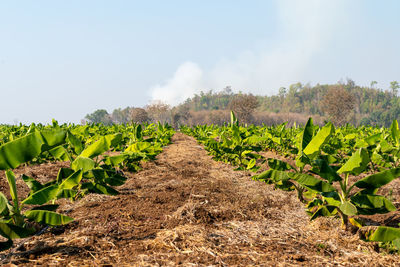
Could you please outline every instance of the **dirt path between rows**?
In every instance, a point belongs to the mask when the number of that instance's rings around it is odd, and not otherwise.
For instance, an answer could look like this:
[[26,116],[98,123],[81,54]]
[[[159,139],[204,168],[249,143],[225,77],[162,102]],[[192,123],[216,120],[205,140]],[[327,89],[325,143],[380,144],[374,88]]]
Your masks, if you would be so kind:
[[11,254],[1,254],[4,263],[9,262],[20,265],[57,265],[80,266],[84,265],[185,266],[246,266],[250,265],[277,266],[378,266],[399,266],[400,256],[378,254],[372,244],[359,241],[358,237],[341,231],[338,219],[323,218],[310,223],[301,203],[297,201],[295,193],[273,190],[272,186],[251,180],[249,173],[233,171],[232,167],[226,164],[213,161],[203,148],[191,137],[178,133],[172,139],[173,143],[164,149],[154,162],[145,163],[142,171],[134,174],[128,174],[130,179],[118,190],[122,193],[116,197],[90,195],[73,204],[65,202],[61,207],[63,211],[77,220],[66,227],[55,228],[44,234],[24,241],[18,250],[13,249]]

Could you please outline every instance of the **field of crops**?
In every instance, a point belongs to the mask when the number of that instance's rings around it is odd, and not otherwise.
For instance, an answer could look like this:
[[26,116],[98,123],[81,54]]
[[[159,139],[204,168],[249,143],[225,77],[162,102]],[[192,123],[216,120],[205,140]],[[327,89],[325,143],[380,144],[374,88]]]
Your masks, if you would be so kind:
[[[347,229],[351,225],[362,230],[365,223],[358,215],[370,215],[390,213],[398,209],[386,196],[379,194],[379,189],[400,177],[400,133],[398,122],[394,121],[389,129],[384,128],[362,127],[356,128],[350,125],[337,129],[329,122],[324,127],[314,126],[311,117],[305,126],[288,128],[284,124],[271,127],[241,127],[232,112],[232,123],[226,127],[198,126],[193,128],[183,127],[184,132],[195,137],[199,142],[203,144],[215,160],[227,162],[237,167],[237,170],[248,170],[257,172],[266,161],[269,169],[252,177],[253,179],[263,181],[285,191],[296,190],[299,201],[305,204],[306,210],[312,220],[322,216],[333,216],[340,217],[343,228]],[[375,228],[370,228],[361,236],[367,241],[374,241],[383,242],[395,249],[400,250],[400,228],[379,226]],[[294,164],[274,158],[265,158],[260,152],[268,150],[275,151],[287,158],[292,160]]]
[[[1,126],[0,134],[0,169],[4,170],[9,189],[7,193],[0,192],[0,235],[7,240],[0,243],[0,250],[9,249],[13,244],[13,240],[28,237],[36,234],[47,226],[57,226],[67,224],[73,221],[73,218],[56,212],[58,205],[54,202],[64,198],[75,201],[90,193],[110,195],[115,195],[119,193],[114,187],[124,185],[126,178],[121,170],[135,171],[139,170],[141,161],[154,159],[156,155],[162,151],[162,147],[168,144],[174,132],[172,128],[160,124],[143,126],[137,125],[106,127],[99,125],[85,126],[65,125],[61,126],[54,120],[52,126],[33,125],[29,127]],[[51,161],[68,161],[70,166],[60,168],[56,177],[52,180],[41,183],[34,178],[24,174],[20,177],[30,189],[28,196],[23,199],[17,189],[16,180],[13,170],[23,164],[40,164]]]
[[[223,265],[272,263],[291,264],[369,264],[378,257],[381,261],[376,264],[397,264],[400,247],[399,209],[400,205],[400,165],[400,130],[396,120],[389,128],[344,126],[335,128],[330,122],[323,126],[314,125],[311,118],[305,126],[242,126],[232,113],[231,123],[225,126],[203,125],[194,127],[182,126],[179,133],[169,126],[160,124],[103,126],[99,125],[60,125],[54,120],[52,125],[0,126],[0,169],[5,171],[0,184],[0,246],[2,263],[42,263],[52,259],[53,263],[89,263],[88,258],[98,264],[140,262],[144,265],[169,265],[195,263]],[[314,227],[316,222],[329,224],[331,228],[323,231],[339,232],[334,242],[331,235],[324,241],[306,239],[321,230],[316,229],[300,234],[300,224],[308,217],[305,227]],[[291,220],[291,225],[274,237],[268,227],[283,225]],[[89,244],[75,243],[85,234],[94,240]],[[47,239],[48,246],[38,248],[38,242]],[[214,162],[201,153],[204,147]],[[91,230],[84,234],[77,230],[84,227]],[[344,247],[342,238],[353,240]],[[189,136],[194,137],[201,146],[197,146]],[[42,168],[40,176],[35,168]]]

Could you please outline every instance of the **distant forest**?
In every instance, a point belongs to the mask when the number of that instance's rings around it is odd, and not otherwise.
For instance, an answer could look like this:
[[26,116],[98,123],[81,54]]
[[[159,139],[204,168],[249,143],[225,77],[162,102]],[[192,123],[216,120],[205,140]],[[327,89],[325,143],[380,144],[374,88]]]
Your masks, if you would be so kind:
[[385,90],[378,87],[375,81],[371,82],[370,86],[358,86],[350,78],[346,81],[338,83],[312,86],[308,84],[304,85],[300,83],[292,84],[287,88],[281,87],[276,95],[266,96],[247,94],[240,92],[234,92],[229,86],[218,92],[211,91],[201,92],[188,99],[183,103],[175,107],[171,107],[161,102],[153,103],[142,108],[128,107],[124,109],[115,109],[111,114],[104,110],[98,110],[85,116],[86,122],[101,123],[107,124],[118,123],[161,121],[170,123],[176,126],[180,124],[221,124],[229,122],[229,112],[233,109],[242,123],[264,124],[268,125],[281,123],[285,121],[292,123],[304,123],[310,115],[319,123],[329,120],[338,125],[349,123],[355,125],[366,125],[389,126],[393,120],[400,117],[400,99],[397,94],[400,86],[397,81],[391,82],[389,87]]

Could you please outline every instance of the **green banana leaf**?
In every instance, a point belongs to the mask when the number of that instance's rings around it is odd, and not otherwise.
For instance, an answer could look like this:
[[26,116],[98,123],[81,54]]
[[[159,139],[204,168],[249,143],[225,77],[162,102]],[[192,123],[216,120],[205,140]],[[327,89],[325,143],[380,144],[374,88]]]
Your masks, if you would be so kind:
[[238,126],[239,124],[239,122],[235,115],[233,111],[231,111],[230,114],[231,122],[231,126],[235,125]]
[[35,230],[31,228],[26,228],[14,225],[15,224],[0,222],[0,235],[6,238],[10,239],[25,238],[30,236],[35,233]]
[[27,176],[24,174],[23,173],[22,178],[26,185],[30,188],[31,192],[35,192],[43,188],[43,185],[35,179],[31,177]]
[[339,207],[339,208],[344,214],[349,216],[353,216],[357,214],[357,207],[353,205],[350,201],[346,201],[342,203],[341,203]]
[[106,135],[105,137],[107,142],[108,143],[110,144],[110,148],[118,146],[122,141],[122,134],[120,133],[117,133],[115,134]]
[[1,192],[0,193],[0,215],[4,213],[4,212],[8,210],[8,201],[5,195]]
[[336,213],[337,215],[337,207],[335,206],[321,206],[318,210],[313,213],[310,219],[311,221],[319,217],[325,217],[334,216]]
[[386,153],[387,153],[393,150],[394,147],[385,140],[381,140],[383,141],[379,141],[381,142],[379,143],[381,152]]
[[79,184],[82,178],[83,172],[82,170],[78,170],[72,174],[61,183],[58,187],[60,190],[65,189],[71,189]]
[[394,241],[398,239],[400,239],[400,228],[389,227],[383,226],[379,226],[367,239],[368,241],[383,242],[387,242]]
[[78,155],[82,152],[84,147],[81,141],[74,135],[69,131],[67,131],[67,137],[66,139],[67,141],[71,146],[74,150],[74,152]]
[[118,195],[119,193],[118,191],[111,187],[104,184],[96,184],[95,186],[95,190],[96,189],[102,193],[102,194],[109,195]]
[[5,170],[10,169],[14,169],[21,164],[29,161],[40,155],[41,153],[61,144],[65,143],[65,132],[58,130],[51,131],[47,131],[39,132],[35,131],[22,137],[9,142],[4,144],[0,146],[0,169]]
[[116,146],[117,144],[121,142],[122,136],[122,134],[112,134],[110,135],[102,136],[101,138],[92,144],[87,147],[87,148],[83,150],[79,156],[82,157],[93,158],[107,151],[112,147]]
[[43,142],[42,152],[47,151],[55,147],[65,143],[66,136],[66,132],[64,130],[56,129],[46,130],[46,129],[39,132],[42,138]]
[[77,190],[71,189],[60,189],[57,194],[56,198],[59,199],[64,198],[74,200],[78,192]]
[[96,182],[104,182],[112,186],[119,186],[124,184],[127,178],[121,175],[120,175],[114,171],[107,171],[103,169],[95,169],[91,171],[92,176],[94,177]]
[[352,202],[353,203],[358,207],[362,209],[372,209],[372,212],[379,213],[385,213],[396,210],[396,207],[387,199],[383,196],[378,195],[362,194],[358,194],[350,198]]
[[375,145],[381,138],[382,134],[381,136],[381,133],[379,133],[368,137],[364,140],[368,145],[369,146]]
[[127,154],[118,154],[120,155],[110,156],[106,156],[104,162],[106,164],[115,167],[120,165],[130,156]]
[[330,192],[335,191],[335,188],[330,184],[322,180],[307,174],[299,173],[288,173],[291,179],[295,180],[297,182],[301,185],[311,190],[319,192]]
[[323,200],[330,206],[334,206],[339,207],[341,204],[341,200],[339,195],[337,191],[334,191],[330,192],[324,192],[320,194],[323,196]]
[[257,180],[264,181],[264,182],[271,181],[275,183],[279,181],[288,180],[290,179],[289,173],[284,171],[281,171],[270,169],[252,177],[253,180]]
[[357,186],[359,188],[373,189],[378,188],[389,183],[400,176],[400,168],[396,168],[392,169],[373,174],[358,181],[353,185]]
[[45,187],[35,192],[22,201],[22,205],[30,204],[33,205],[42,205],[50,201],[55,199],[59,190],[58,186],[59,185],[56,184]]
[[303,151],[311,141],[313,136],[314,128],[313,122],[312,118],[309,118],[301,135],[301,141],[299,151]]
[[74,171],[77,171],[81,169],[84,172],[86,172],[95,168],[96,164],[91,158],[90,158],[79,156],[72,162],[71,167]]
[[27,218],[40,223],[45,223],[43,224],[54,226],[63,225],[73,221],[73,218],[57,213],[52,211],[44,210],[29,210],[24,213],[24,214]]
[[390,168],[391,166],[390,162],[389,162],[382,157],[384,156],[380,155],[377,151],[375,151],[372,153],[371,160],[372,162],[377,165],[383,167]]
[[92,158],[97,156],[109,150],[110,146],[110,144],[104,136],[92,144],[87,147],[87,148],[83,150],[79,156],[79,157],[86,158]]
[[49,150],[49,153],[56,159],[62,161],[66,161],[71,160],[71,158],[66,149],[61,145],[59,146],[58,146]]
[[95,193],[109,195],[118,195],[119,193],[119,192],[111,187],[104,184],[99,184],[87,182],[87,183],[82,184],[82,189],[86,189],[90,192]]
[[268,140],[266,137],[262,137],[258,135],[252,135],[250,136],[245,139],[244,138],[244,143],[251,145],[257,145]]
[[271,158],[270,158],[266,161],[268,161],[268,166],[272,169],[278,170],[281,171],[291,170],[295,170],[295,168],[289,164],[283,161],[277,159]]
[[60,168],[57,175],[57,179],[56,180],[58,184],[62,183],[63,180],[71,176],[74,172],[75,171],[69,168]]
[[340,174],[341,173],[351,173],[355,175],[358,175],[365,170],[369,162],[369,156],[368,151],[364,148],[360,148],[355,152],[337,172]]
[[341,181],[342,179],[332,167],[328,164],[326,160],[322,159],[318,159],[314,161],[313,160],[314,169],[313,167],[312,171],[317,174],[321,177],[325,179],[329,182],[331,183],[335,181]]
[[397,120],[394,120],[391,125],[390,128],[390,130],[391,136],[394,141],[397,147],[399,145],[400,141],[400,131],[399,127],[398,122]]
[[128,179],[123,176],[116,174],[115,175],[108,178],[105,178],[104,181],[106,183],[109,185],[114,186],[120,186],[124,184],[126,181]]
[[326,143],[334,132],[334,128],[333,124],[329,122],[329,123],[324,126],[320,130],[311,140],[304,149],[303,151],[310,159],[314,159],[320,152],[322,145]]
[[251,159],[250,161],[248,161],[246,169],[249,170],[255,167],[256,163],[256,159],[255,158]]
[[145,151],[151,147],[152,145],[151,143],[147,142],[137,142],[129,146],[124,150],[127,152],[140,152]]
[[19,203],[17,190],[15,176],[13,172],[9,170],[8,169],[5,173],[10,189],[10,194],[13,201],[14,207],[17,213],[19,212]]

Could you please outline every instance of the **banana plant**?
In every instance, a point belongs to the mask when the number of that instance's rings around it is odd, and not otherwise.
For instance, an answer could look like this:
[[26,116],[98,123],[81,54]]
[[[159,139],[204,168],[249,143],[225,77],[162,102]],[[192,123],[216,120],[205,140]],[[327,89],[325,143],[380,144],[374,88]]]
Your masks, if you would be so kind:
[[[47,192],[57,192],[57,194],[52,194],[53,198],[67,197],[75,200],[79,197],[87,193],[95,193],[111,195],[115,195],[119,193],[111,186],[122,185],[127,179],[118,173],[115,169],[101,163],[105,160],[100,158],[103,154],[120,143],[122,136],[121,134],[112,134],[101,137],[96,141],[84,148],[78,138],[68,131],[67,140],[72,149],[76,154],[69,152],[65,147],[59,146],[51,151],[54,157],[62,160],[67,159],[70,161],[70,169],[64,169],[60,170],[57,179],[42,186],[31,187],[31,194],[35,194],[42,191]],[[73,187],[69,188],[61,187],[65,183],[69,184],[69,181],[74,181]],[[81,171],[79,179],[74,180],[70,177]],[[38,185],[37,180],[34,184]]]
[[[353,216],[360,215],[371,215],[379,213],[387,213],[396,210],[395,206],[385,197],[377,194],[379,188],[389,183],[400,176],[400,168],[389,169],[378,173],[372,174],[351,184],[349,178],[350,174],[356,176],[362,173],[366,168],[369,162],[368,153],[363,147],[355,152],[341,168],[335,171],[335,168],[320,160],[320,167],[314,168],[315,172],[323,175],[328,174],[332,177],[338,177],[339,188],[332,192],[327,194],[322,192],[314,201],[309,203],[308,208],[310,213],[312,213],[312,219],[316,218],[320,216],[333,215],[336,210],[339,214],[342,221],[342,225],[346,228],[349,222],[359,227],[359,223],[355,222]],[[344,177],[339,176],[341,173]]]
[[[38,131],[33,129],[24,136],[4,144],[0,148],[0,169],[5,170],[5,175],[10,189],[11,203],[2,192],[0,195],[0,235],[7,239],[7,241],[0,243],[0,250],[4,250],[11,247],[14,239],[27,237],[33,235],[36,231],[31,222],[39,223],[52,226],[65,224],[71,222],[73,219],[67,216],[56,213],[57,205],[45,205],[50,199],[48,194],[39,194],[31,195],[21,201],[18,196],[15,176],[12,170],[22,164],[30,161],[37,157],[42,153],[51,149],[65,142],[65,131],[60,130],[46,131]],[[27,210],[23,211],[24,205],[34,205],[34,207]]]
[[304,167],[314,158],[318,155],[321,148],[327,141],[335,129],[331,123],[329,123],[322,128],[313,139],[314,127],[311,118],[307,123],[300,137],[301,141],[299,144],[299,154],[296,161],[297,167],[280,160],[272,158],[268,159],[268,164],[271,169],[253,177],[254,180],[258,180],[275,185],[275,187],[286,191],[296,190],[300,201],[307,202],[307,198],[314,198],[318,192],[323,192],[325,193],[332,192],[336,189],[331,184],[331,180],[339,179],[336,177],[329,177],[328,181],[326,181],[304,172]]

